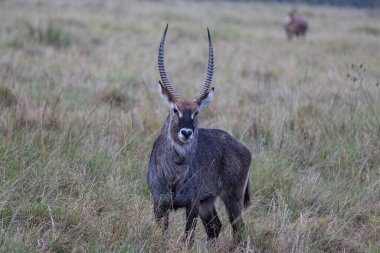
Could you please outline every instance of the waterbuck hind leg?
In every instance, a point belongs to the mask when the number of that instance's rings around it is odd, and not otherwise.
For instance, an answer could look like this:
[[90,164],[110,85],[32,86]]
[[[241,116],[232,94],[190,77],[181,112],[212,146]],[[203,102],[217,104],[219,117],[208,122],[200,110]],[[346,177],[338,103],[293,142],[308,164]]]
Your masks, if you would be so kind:
[[233,247],[237,246],[242,240],[244,232],[244,223],[242,218],[241,215],[243,207],[243,201],[239,199],[236,199],[236,195],[232,197],[230,194],[231,197],[223,198],[223,201],[226,207],[227,215],[228,213],[229,220],[232,226],[233,238]]
[[222,225],[214,205],[215,201],[215,197],[214,199],[202,202],[199,207],[199,215],[205,228],[207,235],[207,240],[211,241],[211,240],[218,237],[221,230]]

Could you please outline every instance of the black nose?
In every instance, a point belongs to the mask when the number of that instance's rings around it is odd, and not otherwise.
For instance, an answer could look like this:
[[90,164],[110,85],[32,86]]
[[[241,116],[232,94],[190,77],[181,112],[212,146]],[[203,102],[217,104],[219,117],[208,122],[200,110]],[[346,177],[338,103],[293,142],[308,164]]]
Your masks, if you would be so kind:
[[190,129],[181,129],[181,134],[187,139],[192,135],[193,131]]

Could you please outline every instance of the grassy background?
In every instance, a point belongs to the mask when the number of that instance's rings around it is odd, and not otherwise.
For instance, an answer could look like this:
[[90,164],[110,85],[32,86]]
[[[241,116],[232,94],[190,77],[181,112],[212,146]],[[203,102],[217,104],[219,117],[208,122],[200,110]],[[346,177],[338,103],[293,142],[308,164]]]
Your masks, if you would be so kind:
[[[157,50],[165,23],[170,22],[166,48],[166,63],[170,78],[179,93],[186,98],[193,98],[205,79],[208,52],[206,26],[210,27],[215,49],[215,79],[216,95],[212,104],[201,115],[201,126],[225,129],[249,147],[254,154],[251,177],[252,205],[243,213],[247,228],[248,251],[265,252],[380,252],[380,16],[378,11],[299,6],[299,11],[309,18],[311,28],[306,40],[287,41],[281,24],[292,6],[224,2],[130,1],[114,0],[48,1],[0,1],[0,252],[50,251],[54,252],[173,251],[184,250],[177,242],[184,228],[184,214],[180,211],[171,215],[170,234],[166,245],[153,219],[151,203],[145,177],[151,147],[168,113],[157,92]],[[232,234],[222,204],[218,204],[224,228],[216,245],[206,245],[204,229],[199,224],[193,252],[226,252]]]

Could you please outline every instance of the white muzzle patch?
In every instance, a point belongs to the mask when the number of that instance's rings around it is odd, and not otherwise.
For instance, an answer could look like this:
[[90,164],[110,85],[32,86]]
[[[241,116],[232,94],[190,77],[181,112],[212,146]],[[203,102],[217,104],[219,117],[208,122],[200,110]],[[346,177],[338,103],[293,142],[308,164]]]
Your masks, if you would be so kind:
[[178,136],[181,141],[181,142],[186,143],[192,140],[193,136],[193,130],[188,128],[183,128],[178,132]]

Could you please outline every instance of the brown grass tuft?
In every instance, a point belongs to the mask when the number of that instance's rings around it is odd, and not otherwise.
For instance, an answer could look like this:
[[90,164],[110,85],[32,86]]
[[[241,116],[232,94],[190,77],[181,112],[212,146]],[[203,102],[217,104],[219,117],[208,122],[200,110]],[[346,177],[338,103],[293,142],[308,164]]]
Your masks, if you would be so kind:
[[2,106],[9,107],[17,104],[17,98],[10,89],[10,88],[2,86],[0,86],[0,105]]
[[124,91],[117,89],[112,89],[111,91],[107,91],[103,92],[95,97],[95,102],[98,103],[112,104],[112,106],[120,107],[123,108],[127,109],[131,107],[135,104],[135,100],[130,96],[126,95]]

